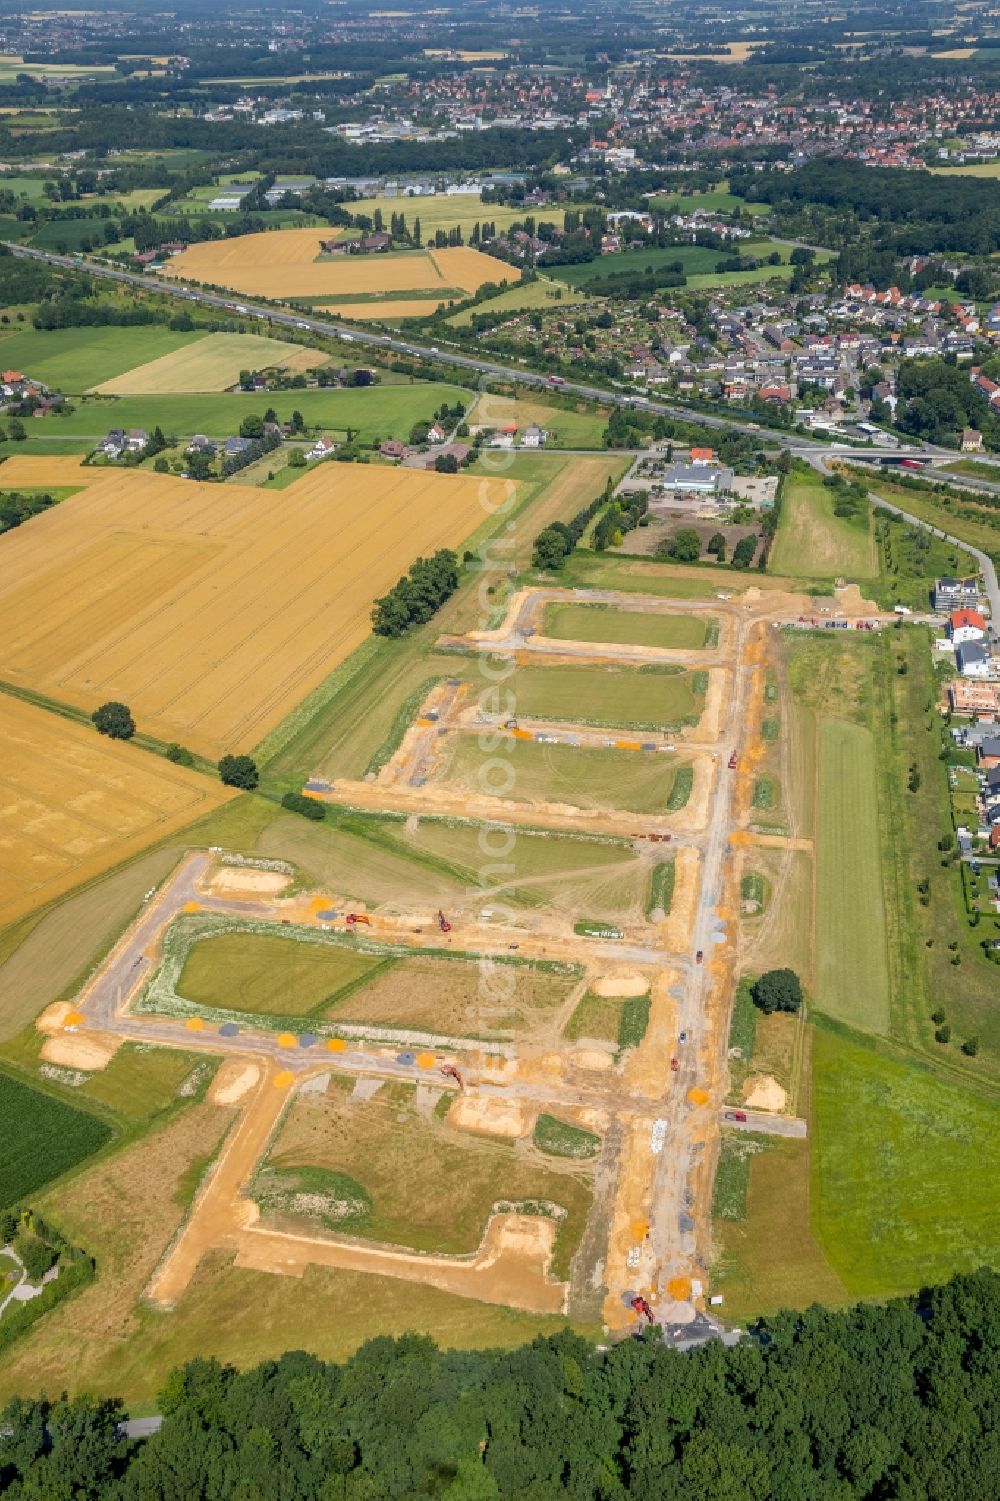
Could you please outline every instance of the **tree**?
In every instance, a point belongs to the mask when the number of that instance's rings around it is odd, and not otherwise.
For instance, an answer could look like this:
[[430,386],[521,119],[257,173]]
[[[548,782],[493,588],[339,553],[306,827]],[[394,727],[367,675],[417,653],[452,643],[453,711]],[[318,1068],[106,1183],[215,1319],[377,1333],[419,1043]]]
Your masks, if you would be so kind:
[[951,1029],[950,1024],[944,1023],[935,1030],[935,1040],[940,1044],[946,1044],[950,1042],[951,1036]]
[[444,474],[457,474],[459,467],[458,460],[455,454],[439,454],[435,460],[435,468],[436,472]]
[[699,560],[701,553],[701,540],[698,532],[693,528],[681,528],[671,536],[667,550],[669,556],[678,561],[690,562]]
[[800,980],[796,973],[787,967],[768,971],[761,975],[752,987],[752,996],[756,1006],[766,1014],[771,1014],[777,1011],[795,1013],[799,1010],[803,1002],[803,994]]
[[325,805],[314,798],[295,792],[288,792],[282,798],[282,807],[313,821],[321,821],[325,818],[326,812]]
[[745,568],[749,566],[753,559],[757,544],[757,538],[751,534],[740,539],[735,546],[732,559],[732,567],[737,568]]
[[9,425],[9,436],[11,440],[19,442],[25,440],[27,436],[26,430],[22,421],[16,417],[11,417]]
[[252,439],[261,438],[263,434],[263,420],[261,416],[256,414],[247,414],[240,422],[240,436]]
[[249,791],[255,790],[259,783],[259,774],[256,764],[249,755],[228,755],[222,757],[218,763],[220,779],[227,785]]
[[92,721],[99,732],[113,739],[126,740],[134,736],[136,729],[135,721],[127,705],[119,701],[107,701],[92,713]]
[[978,1036],[972,1036],[961,1044],[961,1052],[967,1056],[974,1057],[977,1055],[979,1048]]
[[299,447],[295,447],[291,449],[288,462],[290,467],[299,468],[303,468],[307,466],[307,461],[304,451]]
[[168,744],[166,751],[166,758],[173,763],[189,767],[194,766],[194,756],[188,749],[176,742]]

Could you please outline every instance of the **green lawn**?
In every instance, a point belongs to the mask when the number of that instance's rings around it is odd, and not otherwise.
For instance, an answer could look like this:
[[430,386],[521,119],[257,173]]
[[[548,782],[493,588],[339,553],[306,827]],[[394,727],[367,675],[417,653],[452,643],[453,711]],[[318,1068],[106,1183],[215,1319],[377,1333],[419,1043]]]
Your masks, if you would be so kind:
[[96,1116],[19,1081],[0,1071],[0,1137],[4,1145],[0,1158],[0,1207],[27,1200],[39,1189],[102,1147],[112,1136],[112,1128]]
[[834,516],[834,496],[817,475],[795,474],[785,485],[778,528],[770,558],[772,572],[794,577],[867,579],[876,576],[876,562],[870,523]]
[[870,1031],[884,1033],[889,1028],[889,987],[884,906],[879,850],[879,832],[874,738],[869,730],[841,719],[825,718],[820,723],[820,764],[817,869],[817,958],[816,1005],[834,1017]]
[[126,1043],[104,1069],[93,1074],[81,1090],[81,1094],[102,1104],[131,1120],[145,1121],[167,1108],[177,1099],[180,1088],[200,1065],[205,1077],[214,1071],[215,1062],[173,1049],[152,1047],[142,1044]]
[[626,729],[666,729],[697,722],[705,696],[694,692],[693,673],[667,668],[560,666],[521,666],[503,683],[513,713],[528,718],[564,721]]
[[[70,394],[79,394],[102,382],[120,375],[136,366],[183,348],[205,335],[201,333],[179,333],[157,325],[129,328],[107,326],[41,331],[32,330],[0,335],[0,360],[6,369],[14,369]],[[86,427],[71,428],[59,419],[58,426],[53,422],[53,432],[92,431]],[[151,422],[139,418],[119,425],[152,427]],[[105,426],[115,425],[109,419]]]
[[696,649],[705,646],[710,621],[706,618],[689,615],[660,615],[634,611],[627,611],[604,605],[570,604],[555,603],[547,605],[544,610],[541,634],[555,639],[648,646],[661,648]]
[[830,1261],[852,1296],[879,1297],[917,1291],[921,1286],[945,1280],[954,1273],[1000,1263],[1000,1162],[996,1150],[997,1103],[977,1095],[973,1089],[939,1080],[927,1066],[897,1061],[824,1029],[816,1029],[813,1044],[813,1225]]
[[381,959],[338,946],[299,942],[286,937],[247,933],[224,933],[195,942],[189,950],[176,988],[179,995],[196,1005],[253,1014],[303,1017],[327,1007],[337,995],[379,969]]
[[405,440],[416,421],[430,418],[443,401],[469,400],[469,393],[444,384],[419,384],[411,386],[388,385],[365,388],[296,390],[274,393],[235,394],[225,393],[109,398],[91,397],[80,403],[69,417],[59,419],[59,433],[102,435],[111,427],[142,427],[149,431],[159,424],[168,437],[172,434],[184,436],[200,433],[219,438],[237,432],[242,418],[251,413],[262,417],[273,406],[280,420],[288,420],[295,409],[301,412],[307,424],[338,432],[352,427],[363,443],[392,436]]
[[[585,809],[610,807],[641,814],[666,812],[675,777],[683,769],[672,755],[543,744],[513,740],[503,745],[503,767],[497,768],[500,752],[488,757],[471,735],[455,735],[444,774],[447,783],[475,792],[521,801],[563,802]],[[500,781],[484,768],[486,762],[504,773]]]

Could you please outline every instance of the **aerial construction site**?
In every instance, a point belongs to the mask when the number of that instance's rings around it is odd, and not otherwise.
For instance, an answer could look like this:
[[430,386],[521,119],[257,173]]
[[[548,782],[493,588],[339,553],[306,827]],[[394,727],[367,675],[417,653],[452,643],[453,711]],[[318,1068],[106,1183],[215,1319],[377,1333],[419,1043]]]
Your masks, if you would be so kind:
[[537,1314],[565,1314],[618,1335],[652,1321],[682,1342],[724,1309],[712,1286],[711,1189],[722,1132],[806,1133],[779,1091],[758,1093],[762,1108],[727,1108],[727,1046],[735,977],[745,958],[740,921],[748,865],[763,857],[775,886],[792,855],[812,848],[787,817],[779,828],[762,821],[754,791],[768,746],[761,727],[774,697],[774,630],[800,619],[805,601],[772,589],[698,601],[543,587],[515,592],[497,626],[438,639],[434,651],[453,671],[430,682],[380,767],[360,778],[335,775],[321,762],[303,788],[348,830],[360,818],[386,855],[379,878],[342,860],[319,886],[293,860],[214,847],[190,850],[164,879],[78,995],[42,1015],[43,1055],[62,1068],[101,1069],[127,1044],[223,1058],[210,1097],[233,1117],[223,1145],[200,1180],[185,1219],[153,1267],[142,1296],[155,1309],[178,1308],[207,1256],[226,1253],[241,1267],[293,1278],[320,1266],[394,1278]]

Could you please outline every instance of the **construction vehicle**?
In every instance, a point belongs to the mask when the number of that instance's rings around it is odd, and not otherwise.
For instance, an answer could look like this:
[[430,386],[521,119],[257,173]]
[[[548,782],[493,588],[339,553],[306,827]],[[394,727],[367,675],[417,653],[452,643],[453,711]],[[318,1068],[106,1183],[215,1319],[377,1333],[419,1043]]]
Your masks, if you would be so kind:
[[442,910],[438,909],[437,920],[441,932],[446,933],[451,931],[451,925]]
[[345,921],[350,928],[360,924],[371,926],[371,918],[366,914],[360,914],[351,912],[346,915]]
[[464,1078],[456,1066],[452,1064],[443,1064],[440,1068],[440,1072],[442,1076],[453,1078],[458,1083],[460,1090],[464,1092]]
[[697,964],[702,964],[704,955],[703,952],[704,951],[699,949],[696,953],[695,959]]
[[737,751],[734,749],[729,758],[728,763],[728,768],[734,771],[737,767]]
[[655,1319],[651,1308],[647,1300],[640,1295],[635,1295],[630,1302],[630,1306],[640,1317],[644,1316],[650,1325],[655,1324]]
[[670,1065],[671,1071],[676,1072],[680,1070],[680,1061],[678,1057],[675,1056],[671,1058]]
[[731,1110],[724,1113],[724,1120],[743,1123],[747,1123],[747,1112],[742,1110]]

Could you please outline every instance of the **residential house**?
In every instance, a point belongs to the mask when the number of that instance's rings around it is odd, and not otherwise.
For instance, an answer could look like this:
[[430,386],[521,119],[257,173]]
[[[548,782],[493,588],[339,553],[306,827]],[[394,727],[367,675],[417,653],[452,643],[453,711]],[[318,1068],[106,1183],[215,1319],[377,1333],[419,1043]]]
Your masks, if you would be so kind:
[[447,437],[447,433],[440,423],[435,421],[428,430],[426,441],[432,445],[438,445],[444,443]]
[[547,442],[549,435],[548,431],[537,424],[533,423],[527,426],[522,434],[521,443],[522,447],[535,448],[542,447]]
[[226,438],[222,448],[223,456],[228,457],[240,457],[251,447],[253,440],[239,436],[231,436]]
[[691,447],[690,452],[690,462],[692,466],[705,466],[713,464],[716,459],[716,454],[714,449],[701,447]]
[[102,454],[110,460],[116,460],[120,457],[126,446],[126,437],[123,429],[111,429],[104,440],[98,445],[97,452]]
[[148,434],[145,430],[138,428],[129,429],[126,440],[126,449],[130,452],[140,453],[146,446],[149,440]]
[[380,456],[391,461],[398,462],[406,458],[410,451],[407,445],[397,440],[390,439],[384,441],[380,444],[379,451]]
[[970,641],[957,647],[955,655],[958,669],[963,676],[984,679],[991,676],[991,659],[989,654],[978,642]]
[[943,577],[936,580],[934,590],[934,609],[945,614],[963,607],[976,608],[979,604],[979,589],[977,577],[968,577],[960,579]]
[[186,453],[199,453],[209,457],[214,457],[219,445],[216,441],[202,434],[197,434],[191,440],[186,449]]
[[966,642],[982,640],[986,633],[986,620],[977,610],[964,608],[953,612],[949,617],[948,633],[953,645],[957,646]]
[[995,736],[982,740],[977,749],[977,767],[988,772],[1000,766],[1000,737]]
[[993,721],[1000,717],[1000,685],[984,682],[957,680],[948,685],[949,704],[953,713],[975,715],[981,720]]
[[982,433],[972,428],[965,428],[960,435],[960,448],[963,453],[978,453],[983,451],[984,446]]
[[336,450],[337,444],[330,438],[322,436],[317,439],[312,448],[306,454],[307,461],[321,460],[332,454]]

